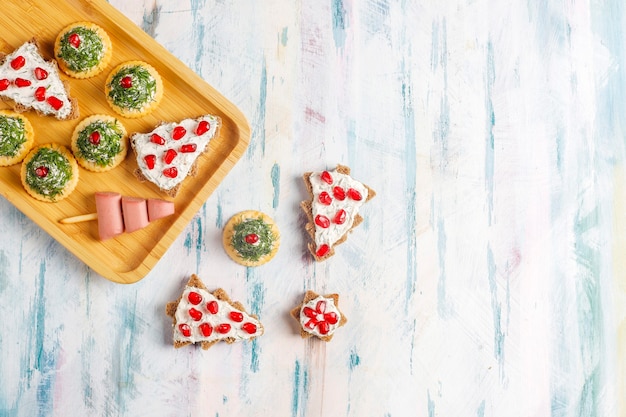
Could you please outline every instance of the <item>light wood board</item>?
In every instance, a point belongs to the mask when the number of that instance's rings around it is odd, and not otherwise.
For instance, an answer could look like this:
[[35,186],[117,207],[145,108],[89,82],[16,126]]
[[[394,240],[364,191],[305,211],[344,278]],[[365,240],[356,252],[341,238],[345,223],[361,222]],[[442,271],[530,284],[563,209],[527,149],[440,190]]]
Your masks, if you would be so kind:
[[[110,114],[120,119],[128,132],[147,132],[162,121],[176,121],[205,114],[214,114],[221,117],[222,125],[218,136],[209,143],[209,151],[199,157],[197,176],[185,179],[175,199],[169,198],[150,183],[141,183],[132,175],[137,166],[132,150],[120,166],[106,173],[93,173],[80,168],[79,184],[69,198],[56,203],[39,202],[27,195],[20,182],[20,164],[0,169],[0,194],[4,197],[95,271],[110,280],[121,283],[133,283],[143,278],[161,257],[247,148],[250,136],[250,128],[243,114],[229,101],[128,19],[104,1],[56,0],[16,1],[3,2],[3,12],[0,16],[0,51],[8,53],[33,37],[38,38],[44,58],[53,59],[53,43],[58,33],[67,25],[76,21],[90,21],[104,27],[113,42],[113,57],[107,69],[96,77],[86,80],[77,80],[61,76],[70,83],[71,95],[79,101],[80,116],[77,120],[61,121],[29,112],[25,114],[33,125],[37,144],[54,142],[69,147],[72,130],[84,117],[95,114]],[[63,225],[58,223],[59,219],[95,211],[94,193],[98,191],[115,191],[125,195],[147,198],[161,198],[174,200],[176,211],[174,216],[154,222],[144,229],[105,241],[98,240],[97,222]],[[139,119],[119,118],[110,108],[105,100],[104,85],[107,75],[117,64],[134,59],[144,60],[156,68],[164,81],[164,97],[158,108],[151,114]],[[0,104],[0,108],[8,108],[8,104]]]

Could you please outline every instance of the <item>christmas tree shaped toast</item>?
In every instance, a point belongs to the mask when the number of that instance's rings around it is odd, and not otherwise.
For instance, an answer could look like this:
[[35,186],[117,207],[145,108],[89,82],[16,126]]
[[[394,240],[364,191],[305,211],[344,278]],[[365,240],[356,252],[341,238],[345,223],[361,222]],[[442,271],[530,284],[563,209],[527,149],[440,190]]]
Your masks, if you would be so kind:
[[308,245],[309,250],[316,261],[322,261],[335,254],[334,247],[346,240],[349,232],[364,220],[358,212],[362,205],[373,198],[376,193],[368,186],[350,177],[350,167],[339,165],[334,171],[306,172],[303,177],[311,199],[300,204],[307,217],[308,221],[305,228],[312,240]]
[[43,115],[51,115],[60,120],[76,119],[79,115],[77,101],[69,96],[69,86],[61,80],[56,61],[46,61],[41,54],[37,42],[33,39],[23,44],[17,49],[8,55],[0,54],[0,99],[11,102],[15,111],[20,112],[26,111],[31,109]]
[[188,118],[178,122],[162,123],[148,133],[135,133],[130,136],[130,143],[136,155],[138,168],[135,172],[135,176],[141,181],[151,181],[163,192],[174,198],[186,176],[195,176],[197,161],[201,154],[208,151],[210,141],[217,137],[221,124],[221,118],[217,116],[208,114],[195,119]]
[[230,343],[246,340],[251,340],[263,334],[264,328],[256,316],[248,314],[241,303],[231,301],[224,289],[218,289],[210,293],[198,276],[192,274],[180,298],[167,304],[166,314],[172,318],[174,327],[173,338],[174,347],[178,348],[191,344],[198,343],[206,350],[219,341]]

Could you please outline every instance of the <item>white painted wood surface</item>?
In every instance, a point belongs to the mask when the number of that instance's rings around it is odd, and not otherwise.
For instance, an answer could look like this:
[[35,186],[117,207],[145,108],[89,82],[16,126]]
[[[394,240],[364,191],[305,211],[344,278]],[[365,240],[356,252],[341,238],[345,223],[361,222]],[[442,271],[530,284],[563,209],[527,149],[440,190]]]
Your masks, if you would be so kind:
[[[127,286],[112,283],[95,274],[7,202],[0,198],[0,416],[113,416],[626,416],[626,203],[625,136],[626,56],[624,45],[625,4],[619,0],[550,2],[477,0],[436,1],[352,0],[269,0],[250,2],[223,0],[109,0],[116,7],[244,111],[254,132],[249,150],[150,274],[138,283]],[[354,177],[373,187],[379,195],[364,207],[364,222],[326,263],[314,263],[305,250],[304,218],[297,205],[307,196],[301,177],[304,171],[332,168],[339,163],[351,166]],[[178,297],[190,273],[197,273],[211,290],[220,286],[261,318],[267,332],[253,344],[216,345],[208,350],[171,347],[171,321],[164,313],[165,304]],[[277,221],[283,236],[278,256],[264,267],[247,269],[230,261],[220,245],[222,227],[231,215],[246,208],[264,211]],[[340,305],[349,320],[329,344],[302,339],[288,311],[299,303],[306,289],[340,293]]]

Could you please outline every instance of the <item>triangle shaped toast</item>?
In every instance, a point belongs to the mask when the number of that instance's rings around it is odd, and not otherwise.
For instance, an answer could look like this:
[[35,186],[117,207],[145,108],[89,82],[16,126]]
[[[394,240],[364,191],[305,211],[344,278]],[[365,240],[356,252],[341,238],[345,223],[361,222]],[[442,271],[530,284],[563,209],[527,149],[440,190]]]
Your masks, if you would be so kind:
[[0,56],[0,99],[10,102],[16,112],[23,112],[31,109],[40,114],[53,116],[60,120],[68,120],[77,118],[79,114],[77,102],[69,94],[69,86],[60,77],[56,61],[47,61],[43,58],[36,39],[31,39],[9,54]]
[[376,195],[375,191],[368,186],[350,177],[350,168],[339,164],[334,171],[308,172],[302,175],[311,199],[301,202],[301,206],[307,217],[305,229],[313,241],[308,244],[308,248],[316,261],[322,261],[334,255],[336,246],[344,242],[347,238],[349,232],[360,224],[363,220],[358,211],[363,204],[371,199]]
[[176,349],[190,344],[199,343],[205,351],[219,341],[230,343],[246,340],[251,340],[263,334],[264,328],[256,316],[247,313],[241,303],[231,300],[226,292],[221,288],[210,293],[197,275],[192,274],[180,298],[173,302],[168,303],[166,307],[166,314],[173,319],[173,344]]

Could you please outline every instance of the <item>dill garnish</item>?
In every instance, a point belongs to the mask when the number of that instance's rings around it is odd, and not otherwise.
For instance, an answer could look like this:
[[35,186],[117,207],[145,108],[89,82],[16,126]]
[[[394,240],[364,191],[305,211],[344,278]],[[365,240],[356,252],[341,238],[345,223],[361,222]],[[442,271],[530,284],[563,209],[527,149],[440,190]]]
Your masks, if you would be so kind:
[[[78,152],[81,157],[102,167],[105,167],[111,164],[121,149],[121,143],[123,135],[115,123],[99,120],[91,123],[79,132],[76,144],[78,149]],[[93,132],[98,132],[100,136],[99,142],[96,146],[90,142],[90,137]]]
[[18,118],[5,116],[0,116],[0,156],[14,157],[17,153],[23,143],[27,141],[25,134],[23,120]]
[[[254,261],[258,261],[260,257],[264,256],[271,253],[276,237],[269,226],[261,217],[257,219],[248,219],[234,226],[234,233],[231,244],[241,257],[247,260]],[[246,236],[250,234],[256,234],[259,238],[257,244],[250,244],[246,242]]]
[[[148,69],[139,65],[132,65],[121,68],[112,78],[110,82],[107,86],[110,90],[108,94],[113,103],[120,108],[126,109],[139,110],[154,99],[156,92],[156,81]],[[132,84],[129,88],[122,87],[121,82],[126,76],[131,76]]]
[[[45,147],[41,147],[36,153],[28,162],[26,168],[26,175],[25,179],[28,186],[39,194],[52,198],[62,193],[66,185],[72,179],[72,168],[67,158],[57,150]],[[42,177],[37,174],[37,169],[41,167],[47,168],[47,174]]]
[[[93,30],[79,26],[65,33],[60,42],[60,49],[58,57],[63,59],[70,70],[77,72],[89,70],[98,65],[104,54],[104,45],[99,35]],[[80,37],[80,45],[77,49],[69,41],[69,37],[75,34]]]

